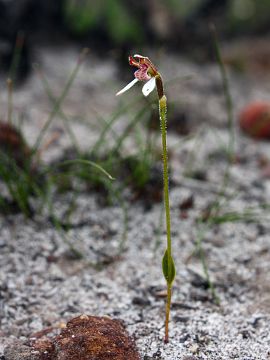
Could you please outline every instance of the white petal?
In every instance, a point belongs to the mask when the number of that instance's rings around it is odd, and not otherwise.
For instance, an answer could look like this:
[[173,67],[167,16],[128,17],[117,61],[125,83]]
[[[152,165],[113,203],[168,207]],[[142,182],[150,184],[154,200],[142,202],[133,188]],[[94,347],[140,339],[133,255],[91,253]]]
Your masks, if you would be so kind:
[[136,77],[135,79],[134,79],[127,85],[121,90],[118,92],[117,92],[116,96],[120,95],[127,91],[128,90],[133,86],[139,81]]
[[143,95],[146,96],[147,96],[155,89],[156,85],[155,77],[153,77],[148,81],[146,82],[142,89]]

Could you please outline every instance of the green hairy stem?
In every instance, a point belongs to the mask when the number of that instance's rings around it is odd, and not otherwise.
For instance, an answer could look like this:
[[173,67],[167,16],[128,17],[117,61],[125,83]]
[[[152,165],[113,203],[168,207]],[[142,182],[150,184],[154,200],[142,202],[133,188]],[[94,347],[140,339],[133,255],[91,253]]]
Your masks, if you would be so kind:
[[[165,330],[165,342],[169,342],[169,325],[171,302],[172,288],[172,284],[174,280],[175,274],[175,269],[174,262],[172,257],[171,234],[170,206],[169,199],[169,187],[168,164],[167,141],[166,131],[167,119],[167,101],[166,97],[163,93],[163,86],[162,89],[162,94],[159,88],[159,83],[157,82],[158,95],[163,95],[159,99],[159,110],[161,130],[162,142],[163,164],[163,176],[164,196],[164,200],[166,220],[167,247],[163,259],[162,265],[163,269],[163,273],[167,283],[167,300],[166,307]],[[160,76],[158,80],[162,83]]]

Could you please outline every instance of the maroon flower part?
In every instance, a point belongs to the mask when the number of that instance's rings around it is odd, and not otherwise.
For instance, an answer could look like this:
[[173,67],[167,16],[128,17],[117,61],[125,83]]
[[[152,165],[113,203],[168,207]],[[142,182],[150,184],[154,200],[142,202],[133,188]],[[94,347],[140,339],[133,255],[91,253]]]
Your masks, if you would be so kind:
[[142,89],[144,96],[147,96],[155,89],[156,85],[156,78],[159,74],[156,68],[153,64],[149,59],[150,58],[139,55],[135,55],[133,56],[129,56],[129,64],[138,68],[139,69],[134,72],[135,79],[132,81],[116,94],[116,95],[120,95],[128,90],[135,84],[139,81],[141,81],[146,82]]
[[148,70],[152,77],[158,75],[158,72],[156,68],[153,63],[152,63],[148,57],[146,57],[136,54],[138,55],[130,56],[129,57],[129,64],[133,66],[135,66],[139,68],[146,66],[147,68],[147,72]]

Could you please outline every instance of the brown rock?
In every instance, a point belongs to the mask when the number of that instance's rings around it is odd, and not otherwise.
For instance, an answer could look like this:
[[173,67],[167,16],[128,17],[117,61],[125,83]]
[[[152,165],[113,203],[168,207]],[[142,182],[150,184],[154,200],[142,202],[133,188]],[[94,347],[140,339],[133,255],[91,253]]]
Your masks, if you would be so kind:
[[5,122],[0,122],[0,151],[10,156],[14,159],[18,166],[23,167],[28,157],[30,156],[31,152],[19,130],[12,125]]
[[[19,357],[20,355],[18,349],[6,349],[5,354],[7,360],[15,360],[19,359],[30,360],[117,360],[141,360],[134,342],[128,335],[124,327],[120,321],[112,319],[108,317],[99,317],[82,315],[69,321],[64,329],[62,329],[60,334],[52,338],[46,337],[32,339],[31,346],[27,349],[23,347],[23,357]],[[16,357],[13,357],[14,353],[16,353]]]
[[55,340],[54,342],[56,355],[57,355],[56,359],[59,360],[69,359],[70,360],[85,359],[107,360],[111,359],[120,360],[139,360],[139,356],[136,350],[133,342],[128,335],[120,321],[111,319],[107,317],[97,317],[83,315],[73,319],[67,323],[67,326]]

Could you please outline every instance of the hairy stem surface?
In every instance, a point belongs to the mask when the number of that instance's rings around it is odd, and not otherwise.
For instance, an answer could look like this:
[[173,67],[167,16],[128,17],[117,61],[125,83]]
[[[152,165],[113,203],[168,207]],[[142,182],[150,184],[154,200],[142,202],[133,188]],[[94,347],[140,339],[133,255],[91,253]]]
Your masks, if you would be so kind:
[[171,299],[172,287],[171,287],[174,275],[173,271],[171,242],[171,224],[170,215],[169,192],[169,186],[168,165],[167,142],[166,130],[167,122],[167,100],[164,94],[159,100],[159,106],[160,118],[162,141],[163,165],[164,199],[165,210],[166,222],[167,244],[167,248],[165,256],[167,256],[167,269],[164,270],[167,274],[166,278],[167,284],[167,301],[166,308],[165,331],[165,342],[169,342],[169,323],[170,315]]

